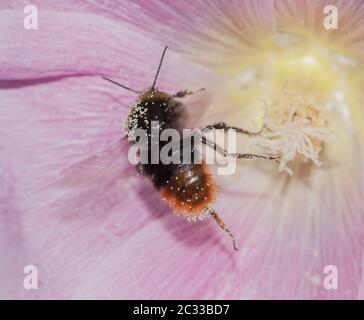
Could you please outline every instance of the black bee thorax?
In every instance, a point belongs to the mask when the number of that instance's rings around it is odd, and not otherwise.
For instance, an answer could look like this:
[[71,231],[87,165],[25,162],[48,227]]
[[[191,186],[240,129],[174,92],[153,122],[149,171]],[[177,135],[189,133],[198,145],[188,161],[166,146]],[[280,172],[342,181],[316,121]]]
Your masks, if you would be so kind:
[[126,120],[126,129],[128,134],[129,140],[135,140],[136,136],[140,133],[137,129],[141,129],[150,136],[156,129],[156,125],[158,125],[160,133],[163,130],[169,128],[176,128],[176,115],[180,110],[182,105],[172,96],[162,92],[154,91],[148,91],[140,96],[134,105],[132,105],[131,110]]

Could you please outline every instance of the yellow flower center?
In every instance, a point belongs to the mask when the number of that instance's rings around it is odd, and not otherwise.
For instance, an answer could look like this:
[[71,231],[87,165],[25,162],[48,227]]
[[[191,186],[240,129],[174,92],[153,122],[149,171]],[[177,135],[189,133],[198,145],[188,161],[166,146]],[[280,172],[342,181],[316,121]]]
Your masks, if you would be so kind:
[[321,165],[322,150],[331,149],[330,144],[336,144],[332,149],[337,149],[344,135],[355,133],[355,113],[359,112],[360,88],[364,82],[362,68],[355,60],[328,46],[324,43],[290,34],[278,34],[266,50],[252,59],[239,71],[229,76],[231,80],[218,90],[216,97],[212,104],[213,108],[233,108],[234,125],[238,125],[236,119],[244,120],[239,125],[251,130],[258,130],[263,128],[261,136],[257,140],[257,144],[262,147],[263,152],[281,157],[280,171],[285,171],[292,174],[289,163],[295,161],[311,162],[317,166]]

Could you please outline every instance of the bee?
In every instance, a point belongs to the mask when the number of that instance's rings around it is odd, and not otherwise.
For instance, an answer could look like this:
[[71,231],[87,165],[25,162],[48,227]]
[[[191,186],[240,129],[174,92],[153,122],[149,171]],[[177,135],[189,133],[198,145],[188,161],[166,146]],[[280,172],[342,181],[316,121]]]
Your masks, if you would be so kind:
[[[201,219],[205,217],[212,216],[222,230],[231,238],[234,250],[238,250],[234,235],[220,217],[212,205],[218,195],[218,187],[205,162],[195,163],[200,154],[192,143],[190,148],[181,152],[181,161],[177,164],[164,164],[159,161],[155,164],[151,163],[137,163],[138,172],[149,179],[156,190],[160,192],[161,197],[177,215],[182,216],[190,220]],[[137,95],[136,102],[131,107],[125,122],[126,136],[132,144],[137,142],[136,130],[141,129],[147,133],[147,142],[145,147],[149,155],[151,154],[152,136],[152,121],[158,121],[160,125],[158,129],[160,133],[166,129],[182,130],[188,109],[180,100],[195,93],[193,91],[185,90],[172,94],[157,90],[156,84],[158,77],[167,48],[167,45],[162,53],[152,86],[140,91],[132,89],[106,77],[104,79]],[[232,156],[238,159],[255,159],[253,158],[277,160],[273,157],[242,153],[230,154],[222,148],[204,136],[200,138],[202,143],[227,157]],[[225,131],[232,129],[239,133],[250,135],[260,134],[250,132],[243,129],[231,126],[223,122],[218,122],[204,127],[200,131],[205,132],[210,130],[221,129]],[[189,152],[191,161],[184,163],[183,156],[184,152]],[[167,142],[160,141],[158,146],[160,151]]]

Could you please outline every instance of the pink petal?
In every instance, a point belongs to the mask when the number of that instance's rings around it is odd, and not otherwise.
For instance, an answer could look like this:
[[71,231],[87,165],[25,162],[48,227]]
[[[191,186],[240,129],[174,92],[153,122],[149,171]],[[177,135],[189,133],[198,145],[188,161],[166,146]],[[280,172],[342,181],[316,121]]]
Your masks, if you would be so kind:
[[[139,32],[158,41],[162,39],[169,44],[171,48],[182,52],[201,64],[220,69],[226,69],[231,65],[235,67],[229,72],[236,72],[236,63],[240,66],[250,62],[247,58],[261,53],[264,48],[261,40],[271,37],[275,24],[273,1],[261,0],[251,0],[243,1],[237,0],[225,1],[221,0],[209,1],[190,1],[186,0],[178,1],[156,1],[152,2],[143,0],[131,1],[126,0],[101,2],[92,0],[75,4],[36,0],[32,2],[40,8],[67,12],[90,12],[118,21],[127,21],[132,29],[136,28]],[[15,4],[10,4],[11,8],[23,8],[26,2],[20,1]],[[144,43],[140,46],[145,49],[148,45]],[[206,54],[208,52],[215,54]]]
[[0,184],[0,254],[2,258],[0,266],[0,279],[1,283],[0,290],[0,299],[13,299],[19,297],[19,291],[24,290],[23,283],[23,267],[29,263],[27,252],[27,243],[22,234],[22,226],[20,220],[21,213],[18,206],[16,191],[13,185],[14,178],[10,169],[3,160],[0,160],[1,179]]
[[[219,71],[228,69],[235,74],[244,63],[249,63],[249,59],[260,53],[264,46],[262,39],[268,39],[274,29],[275,21],[272,1],[238,1],[196,1],[192,3],[188,1],[151,2],[140,0],[138,12],[134,7],[129,6],[126,10],[127,14],[126,19],[153,37],[166,37],[173,47],[182,52],[201,64],[218,69]],[[158,25],[157,29],[149,29],[145,26],[154,26]]]
[[[57,13],[53,11],[43,11],[40,28],[33,32],[26,29],[18,22],[23,20],[23,13],[18,10],[1,10],[2,28],[0,40],[3,45],[0,60],[0,79],[34,79],[75,75],[112,75],[124,80],[127,84],[141,90],[149,85],[144,80],[153,78],[158,61],[164,46],[169,44],[164,42],[159,45],[154,41],[143,36],[129,25],[111,21],[95,14],[63,13]],[[189,79],[189,86],[201,85],[199,76],[196,80],[187,77],[190,68],[197,68],[182,61],[181,57],[171,52],[167,56],[163,69],[168,70],[173,65],[184,63],[184,67],[178,72],[162,72],[160,82],[170,83],[183,82]],[[197,67],[201,72],[206,74],[202,69]],[[134,53],[143,53],[138,56]],[[141,83],[135,82],[142,79]]]

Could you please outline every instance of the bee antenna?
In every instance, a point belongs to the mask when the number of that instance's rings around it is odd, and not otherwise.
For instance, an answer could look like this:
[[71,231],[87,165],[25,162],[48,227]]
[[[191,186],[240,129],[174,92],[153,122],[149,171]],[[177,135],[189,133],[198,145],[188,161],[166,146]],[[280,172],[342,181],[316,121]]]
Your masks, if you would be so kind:
[[227,233],[232,240],[233,244],[233,247],[235,251],[237,251],[239,250],[236,244],[236,241],[234,236],[222,220],[214,209],[210,210],[210,213],[221,229]]
[[139,92],[130,88],[127,87],[115,81],[105,77],[102,77],[103,79],[108,81],[127,90],[133,92],[137,94],[139,94]]
[[169,46],[166,46],[163,51],[159,64],[154,80],[152,87],[152,90],[154,90],[155,85],[160,71],[161,67],[166,51],[168,47]]

